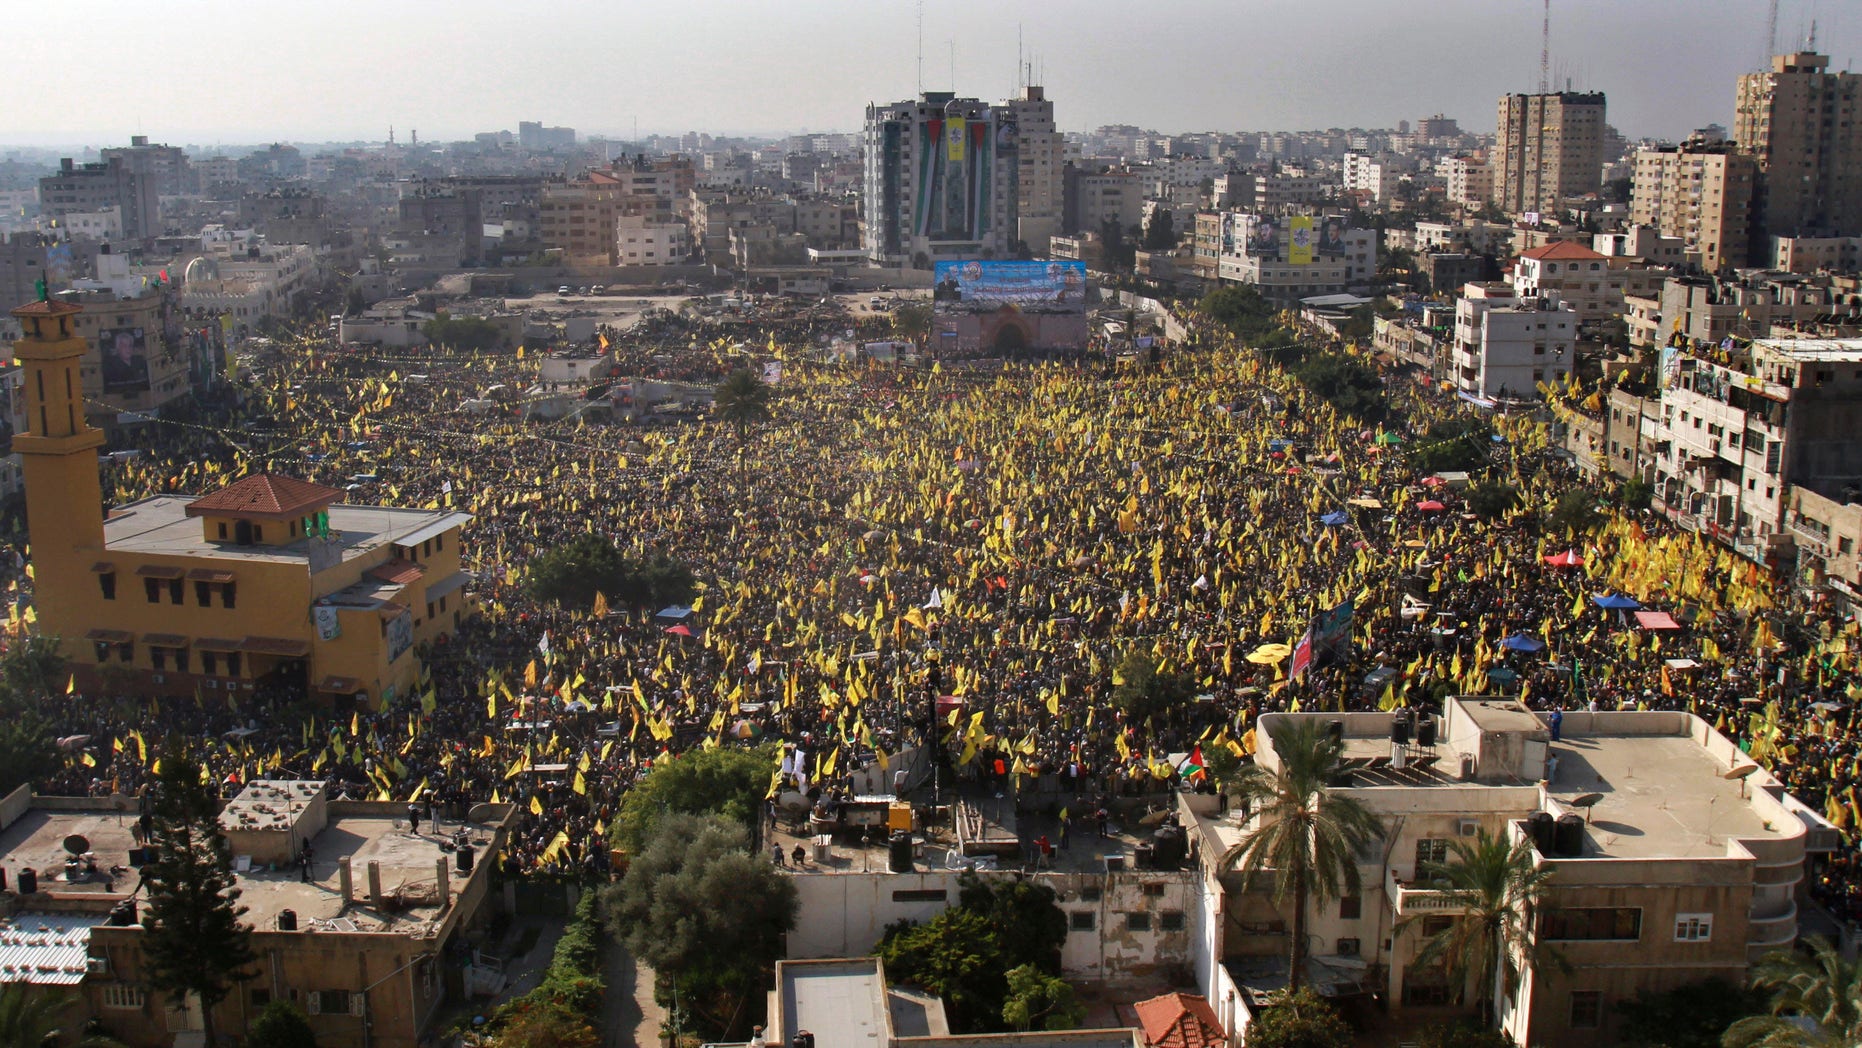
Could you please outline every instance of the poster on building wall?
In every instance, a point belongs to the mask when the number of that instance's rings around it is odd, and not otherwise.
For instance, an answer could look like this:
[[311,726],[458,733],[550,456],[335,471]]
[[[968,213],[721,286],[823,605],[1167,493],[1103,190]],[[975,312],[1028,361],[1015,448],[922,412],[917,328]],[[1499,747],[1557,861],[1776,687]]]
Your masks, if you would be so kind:
[[1272,260],[1277,257],[1280,240],[1280,230],[1272,218],[1265,216],[1244,216],[1247,220],[1246,252],[1249,256],[1265,260]]
[[313,606],[313,615],[320,640],[327,642],[340,638],[342,633],[338,611],[334,606],[321,604]]
[[952,163],[961,163],[965,156],[966,121],[962,118],[954,117],[946,119],[947,160]]
[[102,380],[106,392],[115,393],[146,392],[150,387],[145,329],[139,327],[102,330],[99,335]]
[[1246,235],[1246,221],[1248,216],[1233,212],[1225,212],[1221,217],[1221,254],[1233,256],[1243,254]]
[[1343,256],[1348,252],[1345,236],[1347,228],[1345,218],[1338,216],[1330,216],[1319,223],[1318,235],[1315,250],[1317,255],[1327,257]]
[[941,314],[994,312],[1011,305],[1025,312],[1056,313],[1081,313],[1085,311],[1086,270],[1083,261],[1060,261],[969,260],[936,262],[934,270],[934,311]]
[[995,129],[994,134],[996,152],[1001,155],[1017,153],[1019,149],[1019,128],[1017,116],[1009,112],[998,112],[994,118]]
[[404,610],[388,623],[386,632],[387,646],[387,659],[390,665],[412,646],[412,619],[411,610]]
[[1288,263],[1294,265],[1309,265],[1313,262],[1315,245],[1315,235],[1313,219],[1309,216],[1293,216],[1289,223],[1289,234]]

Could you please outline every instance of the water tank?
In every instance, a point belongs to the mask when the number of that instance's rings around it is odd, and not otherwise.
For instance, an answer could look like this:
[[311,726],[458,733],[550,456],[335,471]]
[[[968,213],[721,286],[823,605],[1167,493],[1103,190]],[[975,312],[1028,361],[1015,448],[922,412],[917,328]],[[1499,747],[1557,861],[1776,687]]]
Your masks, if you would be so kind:
[[1344,723],[1342,720],[1334,719],[1327,722],[1327,733],[1329,738],[1336,742],[1342,743],[1344,736]]
[[1556,818],[1548,812],[1540,811],[1532,814],[1527,821],[1530,834],[1536,848],[1541,854],[1549,857],[1553,855],[1556,841],[1555,832]]
[[19,894],[24,895],[36,894],[38,888],[36,871],[29,867],[20,869],[18,876],[18,884]]
[[472,872],[475,858],[473,849],[469,843],[458,847],[455,852],[456,868],[459,873],[468,875]]
[[286,908],[280,911],[276,918],[279,931],[296,931],[298,927],[298,916],[293,909]]
[[1154,833],[1153,848],[1153,856],[1156,868],[1168,870],[1178,869],[1187,856],[1188,842],[1183,830],[1180,826],[1164,825]]
[[1574,814],[1565,814],[1557,819],[1555,828],[1554,851],[1559,857],[1578,857],[1582,855],[1585,830],[1584,819]]
[[798,1030],[791,1040],[791,1048],[815,1048],[815,1036],[807,1030]]
[[1425,713],[1417,722],[1417,745],[1425,749],[1432,748],[1437,742],[1437,721],[1431,716]]
[[133,900],[125,900],[118,903],[111,909],[107,923],[111,926],[122,927],[134,926],[137,922],[137,906]]
[[1408,716],[1404,714],[1397,714],[1392,718],[1390,732],[1391,742],[1398,745],[1407,745],[1410,738],[1410,722]]
[[913,867],[913,842],[910,834],[905,832],[894,832],[889,839],[888,850],[890,872],[896,873],[912,872]]

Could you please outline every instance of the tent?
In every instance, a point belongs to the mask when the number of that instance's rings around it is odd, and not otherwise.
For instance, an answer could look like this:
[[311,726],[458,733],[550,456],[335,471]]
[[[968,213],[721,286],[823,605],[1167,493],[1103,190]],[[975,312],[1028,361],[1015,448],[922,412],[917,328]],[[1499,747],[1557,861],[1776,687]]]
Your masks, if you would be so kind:
[[655,616],[656,621],[669,622],[680,622],[694,614],[692,608],[674,604],[660,610]]
[[1446,509],[1445,504],[1437,500],[1431,499],[1417,502],[1416,507],[1418,510],[1426,512],[1440,512]]
[[662,632],[675,635],[689,638],[694,635],[691,629],[683,623],[675,626],[667,628]]
[[1327,526],[1341,526],[1347,523],[1349,519],[1348,515],[1342,510],[1335,510],[1320,516],[1321,523]]
[[1377,435],[1375,443],[1381,445],[1398,445],[1402,443],[1401,436],[1393,432],[1384,432]]
[[1519,679],[1519,674],[1506,666],[1493,666],[1486,671],[1489,680],[1502,685],[1513,683]]
[[1558,567],[1569,567],[1582,566],[1586,561],[1574,550],[1568,550],[1563,553],[1546,556],[1542,559],[1548,565]]
[[1532,636],[1522,633],[1516,633],[1506,637],[1501,643],[1502,647],[1508,650],[1520,652],[1537,652],[1545,649],[1545,644]]
[[1636,610],[1642,607],[1638,601],[1624,595],[1617,594],[1593,595],[1593,602],[1597,607],[1609,610]]
[[1420,483],[1425,486],[1432,487],[1438,487],[1446,484],[1446,481],[1441,476],[1435,475],[1430,475],[1421,479]]
[[1635,617],[1638,625],[1644,629],[1653,630],[1677,630],[1682,627],[1666,612],[1654,611],[1637,611]]
[[1281,643],[1268,643],[1258,647],[1245,657],[1248,662],[1260,665],[1270,665],[1276,663],[1293,653],[1291,646]]

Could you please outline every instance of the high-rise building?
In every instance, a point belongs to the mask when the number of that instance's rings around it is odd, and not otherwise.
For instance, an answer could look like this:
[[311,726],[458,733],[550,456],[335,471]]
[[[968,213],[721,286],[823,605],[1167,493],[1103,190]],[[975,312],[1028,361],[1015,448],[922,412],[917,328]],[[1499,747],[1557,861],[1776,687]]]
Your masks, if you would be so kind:
[[1046,254],[1051,237],[1058,231],[1064,199],[1063,177],[1065,145],[1064,138],[1055,125],[1053,103],[1045,98],[1043,86],[1028,85],[1022,98],[1009,100],[1000,107],[1012,117],[1019,136],[1019,150],[1017,156],[1017,237],[1035,254]]
[[117,157],[104,162],[77,164],[70,158],[61,159],[59,172],[40,179],[40,199],[43,212],[57,218],[68,214],[99,212],[115,206],[119,209],[124,237],[139,240],[160,234],[158,186],[155,177],[138,174],[124,158]]
[[1513,94],[1502,96],[1498,103],[1496,139],[1493,156],[1493,201],[1508,212],[1556,212],[1564,199],[1600,189],[1606,97],[1601,93],[1562,92],[1546,94]]
[[1770,72],[1741,75],[1738,86],[1734,138],[1740,150],[1755,157],[1759,176],[1756,236],[1818,234],[1857,235],[1862,228],[1862,122],[1862,75],[1827,72],[1828,56],[1808,52],[1774,56]]
[[1631,223],[1657,227],[1663,235],[1683,238],[1688,249],[1699,253],[1701,266],[1711,273],[1745,264],[1748,257],[1750,213],[1754,196],[1756,169],[1753,159],[1725,143],[1690,142],[1680,147],[1637,150],[1631,197]]
[[152,178],[155,182],[157,195],[174,196],[190,190],[190,171],[188,158],[184,150],[175,146],[149,143],[147,135],[132,136],[131,146],[106,148],[101,151],[101,159],[106,163],[119,157],[137,175]]
[[1010,254],[1017,235],[1020,132],[1013,110],[945,92],[926,92],[917,100],[867,108],[864,135],[863,248],[875,262],[910,262],[924,266],[939,258],[993,257]]

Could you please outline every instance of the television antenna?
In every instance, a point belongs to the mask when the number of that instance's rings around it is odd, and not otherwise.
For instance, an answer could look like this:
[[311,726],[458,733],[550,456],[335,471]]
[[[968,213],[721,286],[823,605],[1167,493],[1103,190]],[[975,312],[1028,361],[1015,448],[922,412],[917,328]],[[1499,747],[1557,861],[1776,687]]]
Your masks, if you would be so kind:
[[1543,0],[1542,37],[1539,86],[1539,91],[1541,95],[1548,93],[1550,85],[1549,74],[1549,43],[1551,0]]

